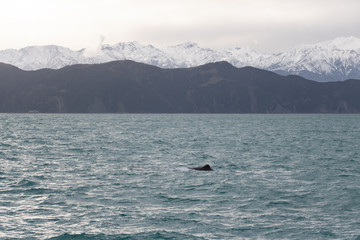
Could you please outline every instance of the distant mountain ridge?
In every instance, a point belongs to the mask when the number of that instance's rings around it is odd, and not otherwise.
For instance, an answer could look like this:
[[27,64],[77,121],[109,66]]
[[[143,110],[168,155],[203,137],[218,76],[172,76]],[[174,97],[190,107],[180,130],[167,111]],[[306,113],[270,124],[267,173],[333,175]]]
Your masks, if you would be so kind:
[[360,113],[360,80],[351,80],[323,83],[307,80],[298,76],[282,76],[272,72],[251,67],[237,68],[226,62],[211,63],[191,68],[166,69],[126,60],[128,61],[117,61],[101,64],[71,65],[58,70],[44,69],[33,71],[25,71],[11,65],[0,63],[0,112],[19,112],[23,113],[32,112],[57,113]]
[[220,61],[226,61],[237,67],[241,67],[250,66],[275,72],[284,75],[299,75],[309,79],[322,82],[333,81],[337,81],[349,79],[360,79],[360,39],[355,37],[342,37],[329,41],[322,42],[315,44],[298,46],[289,51],[280,53],[268,54],[259,53],[249,48],[232,48],[216,50],[200,47],[197,43],[189,42],[178,45],[168,47],[164,49],[159,49],[151,45],[142,45],[136,42],[119,43],[112,45],[105,44],[99,47],[98,52],[89,57],[86,49],[75,51],[59,46],[38,46],[26,47],[18,50],[10,49],[0,51],[0,62],[10,64],[18,67],[24,70],[36,70],[44,68],[57,69],[67,66],[77,64],[96,64],[119,60],[131,60],[156,66],[163,68],[187,68]]

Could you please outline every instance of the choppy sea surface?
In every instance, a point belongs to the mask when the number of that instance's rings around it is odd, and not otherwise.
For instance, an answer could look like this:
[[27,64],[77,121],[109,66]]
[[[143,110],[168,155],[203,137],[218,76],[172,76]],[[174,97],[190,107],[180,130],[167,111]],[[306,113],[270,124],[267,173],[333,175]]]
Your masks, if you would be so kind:
[[[360,115],[255,115],[137,114],[0,114],[0,239],[213,239],[360,239]],[[188,167],[198,167],[209,163],[215,171],[207,172],[189,170]]]

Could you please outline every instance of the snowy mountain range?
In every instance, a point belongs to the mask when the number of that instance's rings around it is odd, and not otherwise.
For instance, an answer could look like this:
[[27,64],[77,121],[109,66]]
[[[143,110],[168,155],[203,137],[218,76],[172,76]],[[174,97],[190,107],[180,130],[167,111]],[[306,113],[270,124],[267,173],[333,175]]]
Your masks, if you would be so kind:
[[300,45],[286,52],[267,54],[257,52],[249,48],[240,48],[240,47],[216,50],[207,48],[200,47],[197,43],[189,42],[160,49],[150,45],[143,45],[137,42],[133,42],[119,43],[112,45],[105,44],[100,46],[95,54],[90,55],[86,48],[76,51],[60,46],[32,46],[23,48],[18,50],[10,49],[0,51],[0,62],[10,64],[24,70],[35,70],[45,68],[58,69],[68,65],[81,64],[93,64],[104,63],[117,60],[131,60],[157,66],[163,68],[184,68],[197,66],[213,62],[226,61],[237,67],[251,66],[272,71],[284,75],[299,75],[309,79],[323,82],[330,81],[336,81],[348,79],[360,79],[360,39],[355,37],[342,37],[332,40],[309,45]]

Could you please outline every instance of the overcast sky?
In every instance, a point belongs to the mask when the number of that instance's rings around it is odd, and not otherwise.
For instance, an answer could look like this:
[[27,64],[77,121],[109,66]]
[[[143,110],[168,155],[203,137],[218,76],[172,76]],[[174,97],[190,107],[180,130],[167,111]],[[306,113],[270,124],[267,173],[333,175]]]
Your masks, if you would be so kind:
[[248,46],[261,52],[276,52],[283,51],[300,44],[315,43],[321,41],[333,39],[340,36],[351,36],[360,37],[360,0],[355,0],[0,0],[0,26],[1,32],[0,49],[14,48],[16,49],[31,45],[59,45],[76,50],[86,47],[95,48],[103,38],[104,43],[113,44],[118,42],[137,41],[142,44],[151,44],[157,47],[163,47],[189,41],[197,42],[203,47],[218,49],[238,46],[243,47]]

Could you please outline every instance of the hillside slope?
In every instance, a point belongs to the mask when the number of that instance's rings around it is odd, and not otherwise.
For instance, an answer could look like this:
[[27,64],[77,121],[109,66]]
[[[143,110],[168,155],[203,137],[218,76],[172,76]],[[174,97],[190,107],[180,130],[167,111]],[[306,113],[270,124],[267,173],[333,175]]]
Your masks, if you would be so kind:
[[35,71],[24,71],[10,65],[0,64],[0,112],[33,112],[60,113],[89,113],[93,112],[102,113],[356,113],[360,112],[360,80],[349,80],[342,82],[319,83],[295,76],[282,76],[271,72],[250,67],[236,68],[226,62],[212,63],[193,68],[163,69],[149,65],[128,61],[116,61],[103,64],[85,65],[75,65],[56,70],[46,69]]

